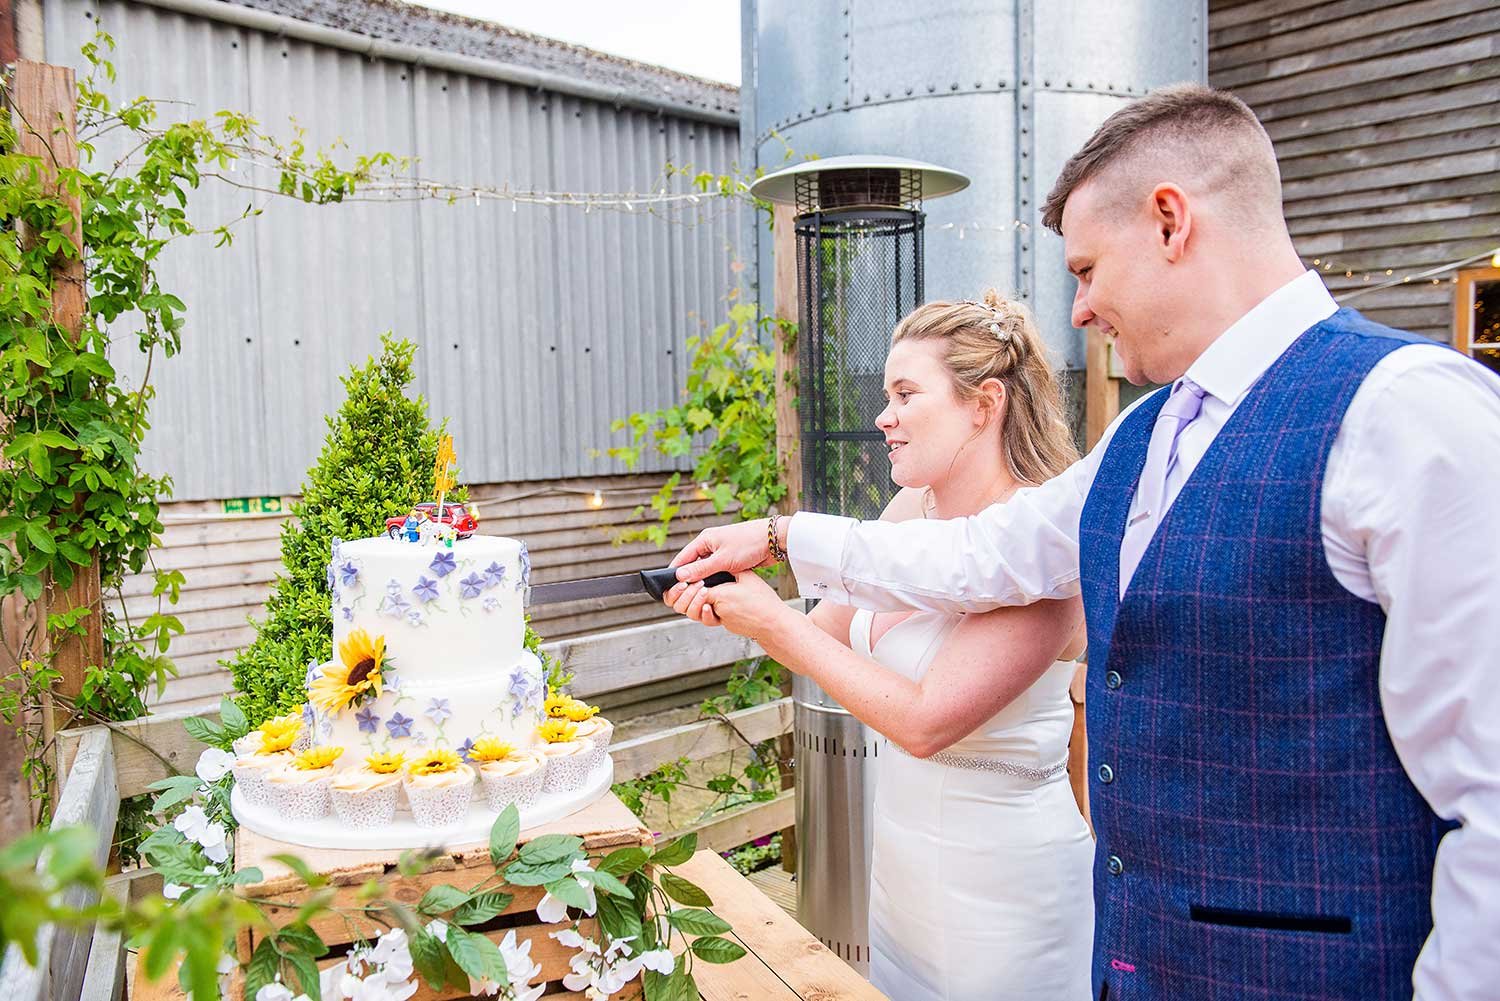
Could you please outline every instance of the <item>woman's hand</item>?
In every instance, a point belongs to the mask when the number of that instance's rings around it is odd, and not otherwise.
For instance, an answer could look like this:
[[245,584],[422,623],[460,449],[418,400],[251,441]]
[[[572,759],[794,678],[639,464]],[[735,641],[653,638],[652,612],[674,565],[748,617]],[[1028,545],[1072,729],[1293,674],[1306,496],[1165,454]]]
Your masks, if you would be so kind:
[[705,588],[700,584],[689,585],[686,591],[673,605],[674,609],[705,624],[721,624],[736,634],[759,641],[782,629],[793,620],[803,620],[803,616],[791,610],[771,587],[752,570],[736,574],[736,582]]

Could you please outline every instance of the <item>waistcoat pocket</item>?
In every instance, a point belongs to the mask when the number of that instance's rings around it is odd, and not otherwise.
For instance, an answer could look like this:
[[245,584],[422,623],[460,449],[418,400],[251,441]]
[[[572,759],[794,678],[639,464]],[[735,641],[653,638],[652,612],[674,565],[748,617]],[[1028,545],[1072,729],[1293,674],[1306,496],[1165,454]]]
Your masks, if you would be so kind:
[[1255,929],[1333,934],[1349,934],[1352,930],[1352,920],[1344,916],[1269,912],[1191,905],[1190,916],[1193,921],[1201,923]]

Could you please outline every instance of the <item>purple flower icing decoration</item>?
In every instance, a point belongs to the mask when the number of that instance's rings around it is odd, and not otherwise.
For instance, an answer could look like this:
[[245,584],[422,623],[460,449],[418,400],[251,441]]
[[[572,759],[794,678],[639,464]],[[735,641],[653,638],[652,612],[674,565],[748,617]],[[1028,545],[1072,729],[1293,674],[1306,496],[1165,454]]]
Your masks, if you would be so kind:
[[351,560],[345,559],[338,567],[338,573],[340,581],[343,587],[347,588],[352,586],[356,583],[359,572],[359,566]]
[[485,598],[482,605],[483,609],[486,613],[493,613],[499,609],[499,601],[495,597],[491,596]]
[[380,614],[396,618],[402,618],[412,606],[398,593],[396,594],[388,594],[382,601],[378,609]]
[[456,557],[451,551],[439,551],[434,556],[428,567],[440,578],[456,570]]
[[337,586],[334,564],[331,561],[326,568],[326,584],[329,591],[332,592],[336,590]]
[[466,738],[463,742],[457,749],[457,751],[465,762],[472,763],[472,759],[470,756],[474,743],[473,738]]
[[439,592],[436,580],[422,575],[412,589],[412,593],[424,604],[438,598]]
[[520,545],[520,553],[521,575],[517,586],[517,590],[522,590],[529,585],[529,578],[531,569],[531,565],[526,545],[523,541]]
[[402,592],[403,588],[402,584],[398,579],[393,577],[388,580],[386,584],[386,590],[388,594],[394,595],[398,595]]
[[518,700],[523,702],[529,700],[533,686],[532,680],[523,667],[516,667],[509,678],[509,690],[511,695]]
[[390,691],[400,691],[401,680],[395,673],[387,673],[384,677],[384,687]]
[[419,627],[424,625],[424,620],[420,611],[416,609],[411,609],[406,612],[406,617],[409,624],[414,627]]
[[353,616],[353,611],[351,607],[347,606],[341,606],[341,612],[345,621],[352,622]]
[[452,715],[450,700],[446,698],[432,698],[424,714],[436,725],[442,726]]
[[459,581],[461,597],[465,599],[472,599],[478,597],[485,586],[485,579],[477,574],[473,573]]
[[310,702],[303,706],[302,716],[304,723],[311,727],[315,720],[316,716],[315,711]]
[[314,661],[309,661],[304,680],[304,685],[310,685],[321,673],[319,665]]
[[336,559],[339,555],[343,541],[341,538],[334,536],[331,541],[331,553],[333,558]]
[[358,723],[358,727],[361,732],[374,733],[378,733],[379,718],[371,708],[367,707],[356,713],[356,719]]
[[494,587],[503,582],[507,568],[497,562],[492,562],[489,566],[484,569],[484,580],[486,589]]
[[415,720],[397,711],[386,722],[386,726],[392,738],[411,737],[411,728]]

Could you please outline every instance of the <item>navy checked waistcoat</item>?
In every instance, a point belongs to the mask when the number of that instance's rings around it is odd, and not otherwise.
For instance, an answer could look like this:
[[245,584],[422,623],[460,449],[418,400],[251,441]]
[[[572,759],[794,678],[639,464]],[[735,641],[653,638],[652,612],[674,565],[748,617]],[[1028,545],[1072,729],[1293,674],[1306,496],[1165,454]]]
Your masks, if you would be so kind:
[[1096,825],[1094,994],[1108,1001],[1230,999],[1411,999],[1413,963],[1431,927],[1430,895],[1436,843],[1446,829],[1409,781],[1389,740],[1380,705],[1377,670],[1385,618],[1380,606],[1349,594],[1328,568],[1321,532],[1321,489],[1327,457],[1349,402],[1367,373],[1388,352],[1423,339],[1374,324],[1345,308],[1302,334],[1251,389],[1189,477],[1148,547],[1123,599],[1119,597],[1119,552],[1127,516],[1165,389],[1123,420],[1102,460],[1082,513],[1080,561],[1089,642],[1088,705],[1091,810]]

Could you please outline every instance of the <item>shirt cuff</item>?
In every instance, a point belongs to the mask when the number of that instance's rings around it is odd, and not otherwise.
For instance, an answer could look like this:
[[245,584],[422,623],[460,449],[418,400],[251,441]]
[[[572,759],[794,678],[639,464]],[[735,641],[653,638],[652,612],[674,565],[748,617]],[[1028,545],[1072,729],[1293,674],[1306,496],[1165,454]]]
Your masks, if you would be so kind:
[[842,557],[848,533],[858,522],[853,519],[807,512],[797,512],[791,517],[787,543],[788,563],[795,577],[801,597],[820,600],[827,599],[839,604],[850,604],[850,597],[843,584],[841,569]]

